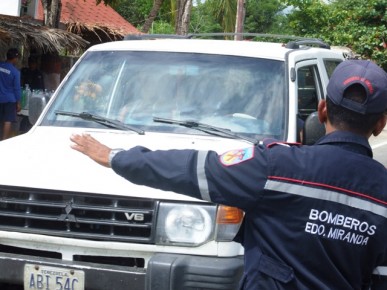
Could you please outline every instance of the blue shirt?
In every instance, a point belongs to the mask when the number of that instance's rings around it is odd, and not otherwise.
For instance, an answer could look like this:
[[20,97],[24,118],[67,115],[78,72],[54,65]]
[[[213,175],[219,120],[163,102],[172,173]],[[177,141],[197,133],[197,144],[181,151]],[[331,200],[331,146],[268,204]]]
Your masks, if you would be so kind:
[[21,93],[20,74],[19,70],[12,64],[8,62],[1,62],[0,65],[0,103],[7,103],[9,102],[14,103],[19,101],[21,97]]
[[248,290],[269,289],[325,290],[387,289],[387,169],[372,158],[372,151],[366,138],[347,132],[337,131],[325,136],[314,146],[291,145],[268,139],[258,146],[233,150],[220,156],[211,150],[207,152],[190,150],[151,151],[140,146],[116,154],[112,161],[112,167],[115,172],[134,183],[172,191],[216,203],[239,207],[245,211],[245,219],[239,238],[245,249],[245,272],[241,287]]

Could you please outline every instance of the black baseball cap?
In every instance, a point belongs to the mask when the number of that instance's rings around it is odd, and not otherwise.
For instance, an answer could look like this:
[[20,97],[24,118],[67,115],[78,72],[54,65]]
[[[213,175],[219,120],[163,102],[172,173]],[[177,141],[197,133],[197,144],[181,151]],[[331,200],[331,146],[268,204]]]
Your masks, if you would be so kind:
[[19,51],[15,48],[10,48],[7,52],[7,59],[13,59],[17,57],[19,57]]
[[[385,112],[387,109],[387,73],[381,68],[373,62],[368,60],[345,60],[336,67],[331,77],[327,87],[327,95],[330,100],[337,105],[344,107],[348,109],[362,114],[377,113]],[[360,103],[344,98],[344,93],[346,89],[355,84],[359,84],[363,86],[366,92],[367,98],[363,103]]]

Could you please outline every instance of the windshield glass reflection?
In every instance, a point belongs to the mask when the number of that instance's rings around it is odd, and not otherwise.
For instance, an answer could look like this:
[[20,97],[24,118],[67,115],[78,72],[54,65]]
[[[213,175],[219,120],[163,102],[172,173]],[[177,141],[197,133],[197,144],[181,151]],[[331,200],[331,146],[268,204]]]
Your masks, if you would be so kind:
[[219,127],[226,128],[239,133],[258,136],[280,138],[284,135],[285,97],[284,63],[280,61],[242,57],[181,53],[153,52],[129,52],[88,52],[61,88],[53,105],[43,121],[42,125],[71,126],[101,128],[101,125],[67,116],[55,115],[56,110],[68,111],[77,113],[86,112],[121,121],[127,124],[140,127],[145,130],[151,131],[178,132],[194,134],[204,134],[187,128],[153,122],[153,116],[178,120],[191,120]]

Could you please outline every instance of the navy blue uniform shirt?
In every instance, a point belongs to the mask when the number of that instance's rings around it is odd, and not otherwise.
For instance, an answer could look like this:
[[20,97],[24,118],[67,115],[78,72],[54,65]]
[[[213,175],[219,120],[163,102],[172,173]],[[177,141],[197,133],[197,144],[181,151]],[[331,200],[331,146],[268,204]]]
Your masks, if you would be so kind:
[[259,146],[235,150],[219,155],[212,151],[179,150],[151,151],[143,147],[138,147],[116,154],[112,161],[112,167],[115,172],[134,183],[176,192],[212,202],[238,207],[246,211],[241,240],[245,250],[245,273],[240,289],[289,289],[306,290],[387,289],[387,169],[372,158],[372,152],[367,139],[351,133],[337,131],[326,136],[313,146],[296,146],[267,140]]

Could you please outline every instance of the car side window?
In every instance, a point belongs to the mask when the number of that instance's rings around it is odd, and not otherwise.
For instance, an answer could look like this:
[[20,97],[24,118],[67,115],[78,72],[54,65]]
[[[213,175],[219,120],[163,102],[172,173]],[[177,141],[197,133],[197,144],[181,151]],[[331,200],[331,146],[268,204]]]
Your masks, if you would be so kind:
[[334,70],[341,61],[342,60],[330,59],[326,59],[324,60],[324,64],[328,77],[330,78]]
[[299,115],[298,117],[304,120],[313,112],[317,111],[318,102],[319,100],[318,95],[318,91],[319,87],[317,82],[318,82],[317,68],[314,64],[310,66],[300,67],[297,72],[298,96],[298,111]]

